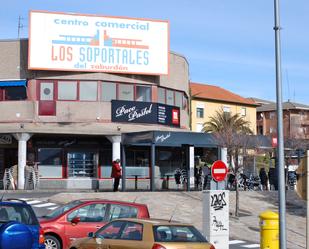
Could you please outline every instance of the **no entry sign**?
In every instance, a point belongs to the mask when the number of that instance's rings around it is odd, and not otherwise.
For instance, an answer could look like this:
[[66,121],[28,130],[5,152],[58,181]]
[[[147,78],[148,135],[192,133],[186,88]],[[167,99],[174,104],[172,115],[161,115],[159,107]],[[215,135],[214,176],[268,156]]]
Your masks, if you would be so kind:
[[223,161],[219,160],[214,162],[211,169],[212,177],[215,181],[220,182],[220,181],[224,181],[228,172],[227,166],[226,165]]

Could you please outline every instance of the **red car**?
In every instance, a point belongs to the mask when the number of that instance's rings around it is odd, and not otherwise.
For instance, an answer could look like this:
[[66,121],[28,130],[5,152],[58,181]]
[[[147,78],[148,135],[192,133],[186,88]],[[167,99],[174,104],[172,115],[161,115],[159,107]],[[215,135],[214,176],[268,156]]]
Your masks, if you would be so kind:
[[68,203],[54,210],[40,219],[40,224],[45,233],[45,241],[46,249],[67,249],[71,243],[73,241],[78,238],[87,237],[89,232],[94,232],[113,219],[122,218],[149,218],[149,213],[146,205],[137,203],[105,200],[77,200]]

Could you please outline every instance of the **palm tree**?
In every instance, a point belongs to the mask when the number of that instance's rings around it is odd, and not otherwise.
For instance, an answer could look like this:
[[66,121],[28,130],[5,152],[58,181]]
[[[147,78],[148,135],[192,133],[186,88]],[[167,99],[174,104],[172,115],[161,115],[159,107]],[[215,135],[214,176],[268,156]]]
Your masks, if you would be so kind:
[[228,130],[233,132],[237,134],[253,134],[253,133],[249,126],[250,126],[250,122],[245,120],[238,114],[231,115],[231,113],[229,112],[225,112],[222,110],[220,111],[216,111],[215,115],[210,117],[210,120],[204,123],[203,131],[209,133],[217,133]]
[[245,135],[250,135],[254,132],[249,128],[250,122],[245,120],[238,114],[231,115],[231,113],[220,110],[221,111],[216,111],[215,115],[210,117],[209,121],[205,122],[203,126],[203,131],[208,133],[212,133],[221,147],[227,148],[227,152],[229,157],[229,165],[235,165],[231,169],[234,173],[235,177],[236,189],[236,201],[235,216],[239,216],[239,197],[238,180],[238,176],[240,172],[240,166],[238,162],[240,152],[245,150],[248,139]]

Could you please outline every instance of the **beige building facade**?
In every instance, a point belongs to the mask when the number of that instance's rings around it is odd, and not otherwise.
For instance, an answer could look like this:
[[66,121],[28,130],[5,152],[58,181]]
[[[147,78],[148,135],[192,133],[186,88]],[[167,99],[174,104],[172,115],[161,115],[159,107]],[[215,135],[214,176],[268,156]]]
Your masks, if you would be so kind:
[[256,134],[256,109],[257,105],[252,101],[235,94],[220,87],[211,85],[202,84],[194,83],[190,83],[191,99],[191,130],[197,132],[201,132],[203,128],[204,123],[208,121],[210,117],[214,116],[216,112],[222,110],[226,112],[230,112],[232,114],[238,114],[246,120],[250,122],[250,127],[252,131]]
[[[145,189],[151,189],[152,164],[157,163],[163,165],[160,172],[174,172],[171,162],[161,156],[157,162],[151,156],[167,154],[171,156],[168,148],[157,148],[152,152],[150,147],[144,146],[122,146],[122,136],[127,133],[134,132],[159,131],[169,132],[182,131],[189,131],[189,74],[188,63],[185,57],[173,52],[169,52],[169,75],[115,74],[117,73],[34,70],[28,70],[28,38],[19,40],[0,40],[0,179],[4,177],[5,170],[14,165],[18,165],[20,170],[16,188],[24,189],[24,167],[30,161],[37,162],[41,188],[60,188],[112,189],[112,180],[110,176],[112,160],[121,158],[126,164],[127,188],[136,187],[136,177]],[[182,154],[180,148],[177,153]]]

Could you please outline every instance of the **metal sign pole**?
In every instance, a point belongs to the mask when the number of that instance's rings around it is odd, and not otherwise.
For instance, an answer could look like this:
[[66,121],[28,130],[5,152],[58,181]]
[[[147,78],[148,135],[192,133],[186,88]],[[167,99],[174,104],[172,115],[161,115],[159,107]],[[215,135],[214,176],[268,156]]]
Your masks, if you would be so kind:
[[307,230],[306,237],[306,248],[309,248],[309,150],[307,150],[306,157],[307,155],[306,165],[307,163],[306,172],[306,198],[307,208],[306,225],[306,232]]
[[281,59],[280,36],[280,29],[281,29],[280,25],[279,4],[279,0],[274,0],[274,5],[275,25],[274,29],[275,31],[275,46],[276,68],[276,86],[277,108],[277,127],[278,149],[278,172],[279,194],[279,227],[280,249],[286,249],[286,217],[285,219],[286,212],[285,185],[284,149],[283,122],[282,99],[282,93],[281,70]]

